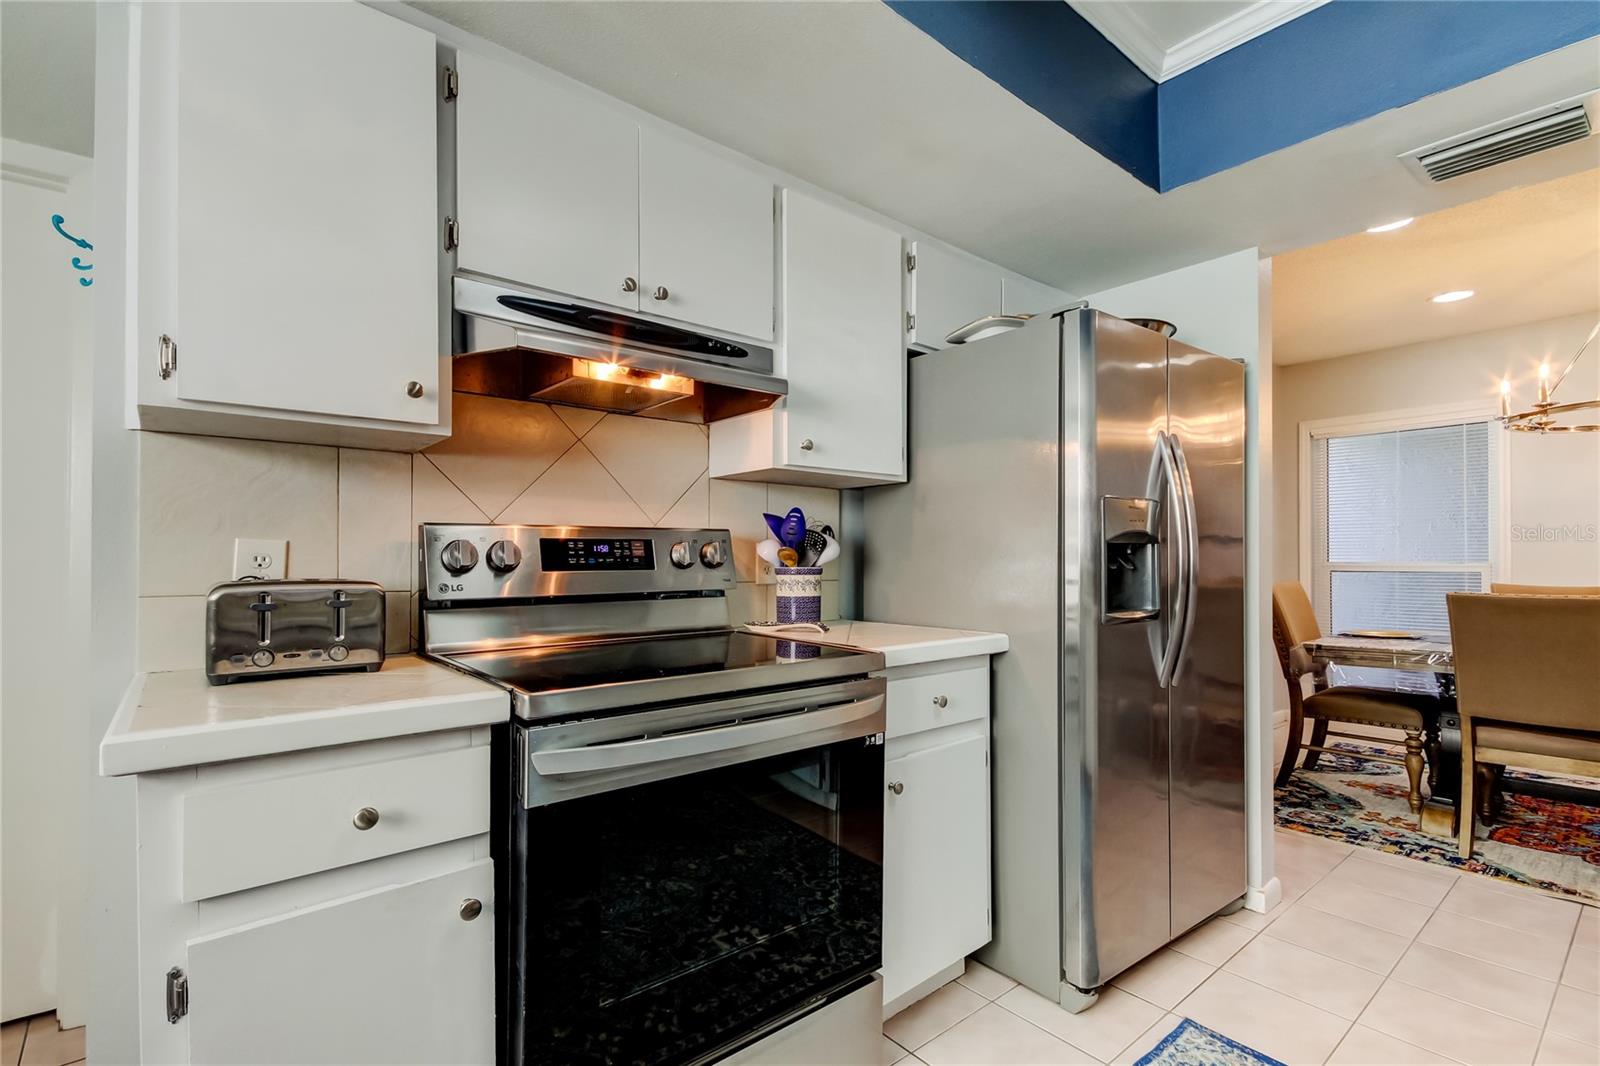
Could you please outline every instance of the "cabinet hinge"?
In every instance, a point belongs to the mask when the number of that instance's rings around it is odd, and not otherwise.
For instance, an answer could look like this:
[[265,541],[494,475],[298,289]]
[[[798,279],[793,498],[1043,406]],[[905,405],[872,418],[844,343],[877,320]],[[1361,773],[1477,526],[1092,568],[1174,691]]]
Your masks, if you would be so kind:
[[916,271],[917,257],[915,252],[907,252],[905,255],[905,268],[908,273]]
[[446,65],[443,69],[442,90],[443,100],[448,103],[453,101],[459,96],[459,70]]
[[459,225],[454,217],[446,217],[444,224],[444,231],[443,246],[445,251],[453,251],[459,246]]
[[158,344],[159,359],[158,364],[158,376],[163,380],[169,379],[175,373],[177,366],[177,347],[170,335],[162,334],[159,339]]
[[189,992],[187,975],[179,967],[173,967],[166,974],[166,1004],[169,1023],[175,1024],[189,1012]]
[[914,313],[910,312],[905,312],[905,328],[906,332],[914,332],[916,325],[916,317]]

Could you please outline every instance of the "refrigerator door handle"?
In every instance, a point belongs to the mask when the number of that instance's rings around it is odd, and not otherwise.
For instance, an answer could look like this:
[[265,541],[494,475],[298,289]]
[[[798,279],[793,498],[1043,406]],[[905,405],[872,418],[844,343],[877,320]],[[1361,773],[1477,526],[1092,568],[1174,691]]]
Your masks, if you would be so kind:
[[1167,681],[1168,686],[1177,684],[1187,659],[1198,604],[1199,538],[1193,482],[1181,442],[1176,433],[1168,435],[1169,447],[1172,453],[1176,479],[1180,483],[1183,502],[1181,509],[1181,535],[1185,549],[1180,553],[1181,571],[1179,578],[1183,593],[1183,604],[1172,641],[1177,650]]
[[1163,483],[1176,518],[1177,531],[1174,541],[1176,578],[1175,585],[1175,601],[1169,611],[1165,611],[1167,634],[1165,644],[1159,644],[1153,630],[1151,641],[1153,663],[1160,687],[1168,688],[1177,660],[1182,621],[1188,611],[1189,539],[1187,533],[1190,519],[1186,513],[1187,499],[1182,490],[1171,439],[1165,431],[1157,431],[1147,484],[1147,496],[1158,499]]

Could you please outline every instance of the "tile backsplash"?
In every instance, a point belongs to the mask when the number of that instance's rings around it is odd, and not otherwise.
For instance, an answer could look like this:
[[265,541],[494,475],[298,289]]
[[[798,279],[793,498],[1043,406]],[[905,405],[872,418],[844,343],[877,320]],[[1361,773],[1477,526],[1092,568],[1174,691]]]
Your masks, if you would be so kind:
[[[837,490],[709,480],[707,432],[693,425],[456,393],[452,438],[416,454],[146,432],[140,438],[139,662],[148,671],[203,667],[204,597],[213,584],[230,578],[234,537],[257,537],[288,540],[287,577],[377,580],[387,591],[390,652],[411,648],[415,608],[415,530],[420,522],[503,522],[718,527],[731,529],[739,584],[731,605],[734,621],[775,617],[772,585],[758,583],[762,568],[753,546],[767,534],[759,514],[799,505],[814,522],[841,526]],[[838,598],[837,563],[824,572],[824,615],[831,613]]]

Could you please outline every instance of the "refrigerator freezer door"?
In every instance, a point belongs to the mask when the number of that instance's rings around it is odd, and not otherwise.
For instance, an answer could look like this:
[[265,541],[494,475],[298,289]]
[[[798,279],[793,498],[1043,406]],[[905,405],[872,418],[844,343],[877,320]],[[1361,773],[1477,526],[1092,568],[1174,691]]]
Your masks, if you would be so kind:
[[[1152,640],[1165,641],[1168,610],[1152,620],[1130,624],[1103,624],[1098,581],[1085,584],[1083,663],[1086,719],[1067,706],[1063,769],[1068,792],[1063,862],[1069,878],[1075,863],[1079,874],[1064,899],[1063,977],[1083,990],[1098,986],[1170,940],[1168,705],[1151,652]],[[1168,424],[1165,337],[1110,316],[1088,311],[1077,314],[1087,320],[1083,389],[1092,399],[1093,418],[1085,422],[1086,495],[1066,500],[1066,514],[1101,515],[1104,496],[1144,497],[1159,435]],[[1083,567],[1088,575],[1102,572],[1102,536],[1086,537]],[[1161,500],[1163,543],[1173,534],[1171,499]],[[1158,575],[1161,605],[1171,602],[1171,574]],[[1154,556],[1164,571],[1173,553],[1161,549]]]
[[1176,937],[1245,893],[1247,876],[1244,771],[1244,435],[1244,369],[1232,360],[1168,342],[1170,430],[1189,477],[1197,546],[1192,622],[1183,634],[1174,680],[1168,691],[1171,707],[1171,934]]

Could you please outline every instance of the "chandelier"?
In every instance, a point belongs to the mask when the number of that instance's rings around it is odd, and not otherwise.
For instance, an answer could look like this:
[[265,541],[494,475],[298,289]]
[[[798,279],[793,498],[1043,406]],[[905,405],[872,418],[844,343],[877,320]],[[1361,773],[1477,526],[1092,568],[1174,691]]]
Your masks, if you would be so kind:
[[1497,419],[1509,430],[1540,433],[1559,432],[1600,432],[1600,423],[1559,424],[1558,417],[1584,410],[1600,409],[1600,397],[1565,403],[1555,403],[1554,394],[1574,365],[1600,333],[1600,323],[1597,323],[1584,342],[1554,381],[1550,380],[1548,360],[1540,365],[1538,399],[1529,410],[1513,413],[1511,409],[1510,383],[1508,378],[1502,378],[1500,390],[1500,413]]

